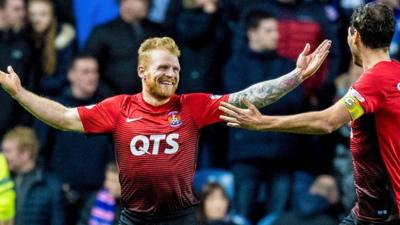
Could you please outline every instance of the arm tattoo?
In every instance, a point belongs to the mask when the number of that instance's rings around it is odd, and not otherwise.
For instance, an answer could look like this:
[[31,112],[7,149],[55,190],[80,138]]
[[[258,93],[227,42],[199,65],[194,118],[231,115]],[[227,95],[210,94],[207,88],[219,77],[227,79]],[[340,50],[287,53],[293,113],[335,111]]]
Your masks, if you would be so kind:
[[242,108],[246,108],[242,101],[243,97],[245,97],[258,108],[264,107],[276,101],[299,85],[302,81],[298,76],[298,70],[293,70],[293,71],[285,75],[275,79],[261,82],[253,85],[241,91],[234,93],[230,94],[228,102]]

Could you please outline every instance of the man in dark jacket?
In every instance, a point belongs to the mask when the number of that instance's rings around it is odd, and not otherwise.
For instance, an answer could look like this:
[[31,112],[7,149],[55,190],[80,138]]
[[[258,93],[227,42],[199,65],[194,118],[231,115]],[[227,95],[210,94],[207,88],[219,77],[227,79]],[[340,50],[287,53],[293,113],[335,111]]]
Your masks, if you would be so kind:
[[91,33],[86,46],[86,53],[90,54],[98,60],[100,67],[100,81],[106,85],[113,94],[130,93],[136,93],[141,91],[141,82],[139,78],[136,74],[137,62],[137,50],[141,42],[147,38],[154,36],[159,36],[165,34],[160,26],[146,19],[150,0],[120,0],[120,17],[105,24],[97,26]]
[[[235,197],[233,205],[237,213],[254,221],[258,219],[254,205],[258,202],[257,197],[263,182],[267,184],[269,192],[267,196],[267,212],[280,212],[284,210],[287,202],[290,185],[290,168],[286,168],[290,159],[294,157],[300,139],[295,135],[251,132],[239,129],[231,129],[229,136],[229,157],[235,177]],[[288,72],[294,66],[294,62],[278,55],[276,51],[278,40],[277,20],[270,14],[263,10],[255,9],[247,12],[243,18],[246,25],[248,44],[240,51],[235,52],[224,68],[224,84],[227,92],[237,91],[248,86],[258,80],[266,80],[276,78],[279,74]],[[262,111],[272,114],[285,114],[299,111],[303,100],[302,95],[302,89],[298,88]]]
[[45,173],[43,169],[36,164],[36,160],[38,153],[38,141],[34,132],[31,128],[25,127],[16,127],[6,133],[2,142],[2,149],[9,166],[10,171],[15,174],[16,204],[16,213],[14,223],[16,225],[61,225],[65,224],[62,198],[61,185],[56,179]]
[[[0,68],[4,68],[10,64],[21,74],[21,82],[31,90],[33,80],[30,71],[31,52],[27,41],[18,33],[14,31],[19,25],[19,21],[17,15],[11,16],[11,12],[16,11],[9,8],[16,8],[10,6],[10,0],[0,0]],[[0,138],[9,129],[22,121],[28,124],[29,120],[27,114],[24,113],[25,116],[23,120],[22,117],[23,110],[19,105],[10,99],[4,90],[0,90],[0,100],[2,109],[0,112]],[[16,1],[13,3],[18,3],[20,1]],[[22,0],[20,4],[24,4]],[[12,4],[15,5],[19,4]]]
[[[82,134],[70,132],[62,132],[54,129],[41,122],[37,121],[35,126],[41,146],[41,155],[45,160],[46,168],[62,181],[67,202],[67,220],[68,224],[76,224],[80,210],[84,205],[89,196],[100,188],[104,179],[104,173],[105,167],[108,162],[113,159],[113,154],[111,141],[110,137],[103,135],[87,138]],[[73,60],[68,71],[68,79],[71,85],[64,90],[63,94],[55,98],[60,103],[71,106],[86,105],[94,104],[102,100],[103,96],[98,89],[98,65],[96,59],[87,55],[78,55]]]

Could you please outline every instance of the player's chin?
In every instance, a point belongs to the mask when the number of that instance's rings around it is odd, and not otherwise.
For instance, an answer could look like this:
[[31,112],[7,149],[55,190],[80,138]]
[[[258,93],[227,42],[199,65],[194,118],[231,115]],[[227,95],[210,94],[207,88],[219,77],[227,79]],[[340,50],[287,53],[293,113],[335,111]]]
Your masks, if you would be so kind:
[[168,88],[163,88],[159,90],[159,96],[162,97],[168,98],[172,96],[174,93],[175,95],[176,88],[172,87]]

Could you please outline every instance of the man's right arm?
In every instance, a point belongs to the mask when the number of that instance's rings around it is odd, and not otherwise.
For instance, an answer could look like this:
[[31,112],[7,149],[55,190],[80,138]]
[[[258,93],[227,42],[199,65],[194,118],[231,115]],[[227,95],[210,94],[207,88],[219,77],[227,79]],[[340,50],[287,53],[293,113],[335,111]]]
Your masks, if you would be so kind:
[[77,108],[68,108],[56,102],[46,98],[37,95],[29,91],[22,87],[20,80],[18,76],[13,70],[10,66],[7,69],[8,73],[0,71],[0,83],[3,89],[12,97],[17,101],[28,111],[37,118],[47,124],[57,129],[64,130],[82,132],[84,131],[83,127]]
[[251,104],[246,98],[243,103],[247,106],[246,110],[225,102],[221,102],[219,109],[226,113],[220,117],[220,118],[226,121],[228,126],[253,130],[265,131],[284,132],[304,134],[325,134],[330,133],[339,128],[343,125],[351,121],[352,117],[348,109],[342,102],[338,102],[332,106],[322,111],[309,112],[286,116],[270,116],[262,115],[253,104]]

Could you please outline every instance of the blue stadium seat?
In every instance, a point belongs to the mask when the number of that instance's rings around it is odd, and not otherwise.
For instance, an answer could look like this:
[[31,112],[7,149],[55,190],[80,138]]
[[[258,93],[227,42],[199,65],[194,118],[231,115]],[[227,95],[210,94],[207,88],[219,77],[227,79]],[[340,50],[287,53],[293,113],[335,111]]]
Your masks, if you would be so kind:
[[211,182],[215,182],[223,186],[227,194],[229,199],[232,200],[234,195],[234,179],[233,175],[230,171],[222,169],[214,168],[209,168],[207,169],[202,169],[197,171],[194,177],[193,183],[194,189],[197,193],[200,193],[203,186]]

